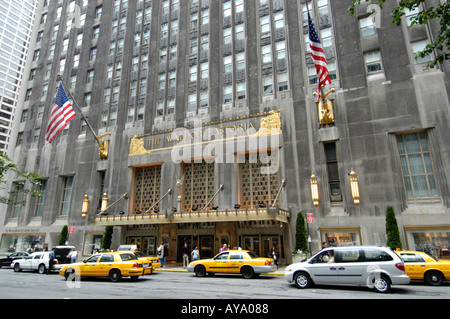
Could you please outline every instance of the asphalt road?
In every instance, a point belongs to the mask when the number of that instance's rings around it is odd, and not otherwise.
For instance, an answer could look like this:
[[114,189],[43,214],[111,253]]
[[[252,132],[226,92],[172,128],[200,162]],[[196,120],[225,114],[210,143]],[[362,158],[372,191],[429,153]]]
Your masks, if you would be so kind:
[[201,300],[199,299],[217,300],[230,299],[241,300],[308,299],[353,299],[450,299],[450,284],[437,287],[428,286],[423,283],[419,282],[404,286],[394,286],[391,294],[378,294],[365,287],[336,287],[316,286],[309,289],[301,290],[286,282],[283,276],[261,276],[257,279],[247,280],[238,275],[217,275],[198,278],[192,273],[184,273],[156,271],[152,275],[141,277],[134,282],[124,277],[120,283],[112,283],[106,278],[84,278],[77,282],[66,282],[64,278],[57,273],[46,275],[26,271],[15,273],[12,269],[2,268],[0,272],[0,299],[156,299]]

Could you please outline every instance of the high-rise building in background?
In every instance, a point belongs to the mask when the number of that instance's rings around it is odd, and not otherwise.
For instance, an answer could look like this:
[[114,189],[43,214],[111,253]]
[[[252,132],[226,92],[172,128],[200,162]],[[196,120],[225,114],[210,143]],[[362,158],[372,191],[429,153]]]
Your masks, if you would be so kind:
[[[202,257],[214,256],[224,243],[264,255],[275,245],[283,262],[290,261],[295,245],[296,223],[299,213],[308,221],[309,244],[314,252],[326,241],[329,245],[386,244],[385,215],[388,206],[394,207],[404,247],[427,251],[445,258],[450,254],[450,190],[449,62],[432,69],[426,67],[433,57],[414,59],[436,33],[438,24],[410,25],[410,19],[417,11],[407,11],[400,25],[392,25],[390,14],[396,2],[387,2],[381,11],[373,0],[359,4],[353,17],[346,10],[353,1],[219,0],[95,0],[40,1],[33,40],[22,85],[25,89],[17,117],[17,139],[12,141],[13,157],[19,168],[38,173],[42,179],[40,199],[21,194],[20,185],[12,181],[13,196],[27,199],[25,205],[11,203],[0,216],[1,252],[32,247],[42,249],[56,245],[63,225],[70,226],[69,241],[85,256],[100,248],[105,226],[114,226],[112,250],[120,244],[135,244],[146,253],[153,254],[161,241],[170,246],[168,261],[181,261],[181,248],[186,241],[191,248],[198,246]],[[50,144],[45,137],[59,82],[59,74],[76,116]],[[318,102],[318,80],[309,45],[308,12],[313,22],[325,55],[330,83],[324,87]],[[439,1],[426,1],[425,6],[438,5]]]
[[19,93],[22,83],[22,75],[24,71],[33,26],[36,13],[37,0],[26,0],[22,1],[6,0],[0,2],[0,101],[1,105],[0,116],[0,152],[5,153],[10,142],[12,124],[15,118],[15,112],[19,99]]

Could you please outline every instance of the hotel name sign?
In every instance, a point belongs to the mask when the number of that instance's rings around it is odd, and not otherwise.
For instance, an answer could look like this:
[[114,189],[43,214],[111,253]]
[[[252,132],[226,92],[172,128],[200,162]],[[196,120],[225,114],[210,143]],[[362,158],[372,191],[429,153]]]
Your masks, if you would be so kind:
[[136,156],[145,154],[149,154],[153,151],[168,149],[182,145],[190,145],[207,143],[213,141],[224,141],[242,137],[249,137],[247,138],[258,137],[282,134],[281,127],[281,114],[279,109],[274,111],[260,113],[248,116],[239,117],[216,122],[194,124],[194,126],[133,136],[130,142],[129,156]]

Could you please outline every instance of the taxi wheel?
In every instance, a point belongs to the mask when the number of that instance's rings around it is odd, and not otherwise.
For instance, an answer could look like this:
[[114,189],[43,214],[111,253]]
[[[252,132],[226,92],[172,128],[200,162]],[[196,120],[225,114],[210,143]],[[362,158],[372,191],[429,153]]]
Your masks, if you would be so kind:
[[204,266],[200,265],[196,267],[195,267],[194,271],[197,277],[204,277],[206,274],[206,270]]
[[116,269],[112,269],[109,274],[110,279],[112,282],[116,282],[120,281],[122,276],[121,277],[121,273],[120,270]]
[[439,272],[435,271],[432,271],[425,274],[425,281],[428,285],[437,286],[441,285],[443,283],[444,279],[443,275]]
[[241,273],[243,277],[243,278],[248,279],[249,279],[253,278],[255,274],[253,268],[251,267],[243,267],[241,271]]
[[[65,271],[64,276],[64,277],[66,281],[69,280],[69,277],[76,272],[75,271],[75,270],[71,268],[69,268]],[[75,277],[74,278],[73,276],[72,281],[75,281]]]

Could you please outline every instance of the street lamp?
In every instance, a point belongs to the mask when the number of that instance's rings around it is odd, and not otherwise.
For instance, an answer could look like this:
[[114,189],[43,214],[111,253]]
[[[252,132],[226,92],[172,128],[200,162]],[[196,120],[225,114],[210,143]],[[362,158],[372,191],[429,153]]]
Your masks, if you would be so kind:
[[313,172],[310,178],[311,192],[312,200],[315,207],[317,207],[319,204],[319,194],[318,183],[318,179]]
[[358,179],[357,175],[353,169],[352,167],[350,174],[349,172],[350,180],[351,191],[353,199],[355,205],[359,205],[360,203],[359,187],[358,183]]
[[85,194],[84,197],[82,207],[82,217],[85,218],[87,216],[89,208],[89,199],[88,194]]

